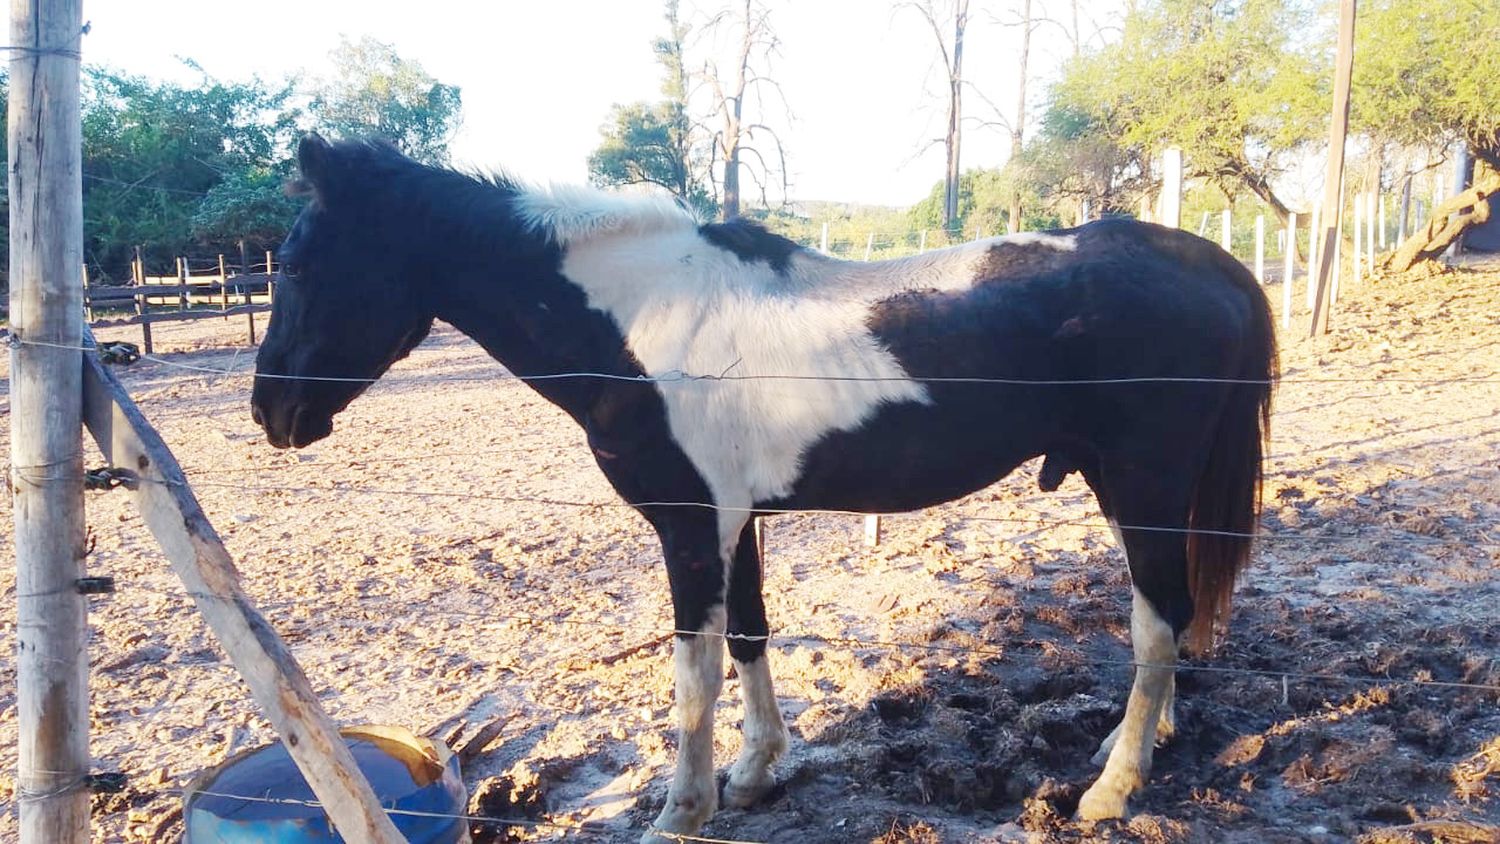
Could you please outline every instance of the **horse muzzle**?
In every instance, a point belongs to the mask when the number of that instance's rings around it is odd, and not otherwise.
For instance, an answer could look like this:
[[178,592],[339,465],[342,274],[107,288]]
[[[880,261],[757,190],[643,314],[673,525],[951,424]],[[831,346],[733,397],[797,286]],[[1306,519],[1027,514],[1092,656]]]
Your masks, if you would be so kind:
[[279,395],[270,395],[268,391],[257,389],[252,398],[252,417],[265,433],[269,444],[278,449],[305,447],[330,435],[333,428],[332,416],[315,410],[305,403],[294,401],[282,391]]

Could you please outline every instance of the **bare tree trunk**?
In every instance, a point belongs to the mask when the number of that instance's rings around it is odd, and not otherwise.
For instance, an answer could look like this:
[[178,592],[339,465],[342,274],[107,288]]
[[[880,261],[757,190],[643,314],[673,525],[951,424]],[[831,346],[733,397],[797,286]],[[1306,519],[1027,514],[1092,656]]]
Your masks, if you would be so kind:
[[748,67],[756,33],[752,18],[752,0],[744,0],[744,31],[739,55],[735,70],[735,83],[724,109],[724,127],[721,143],[721,149],[724,163],[722,219],[727,220],[740,215],[740,154],[743,104]]
[[1399,216],[1397,242],[1405,241],[1409,230],[1413,173],[1407,172],[1404,179],[1403,184]]
[[945,188],[944,227],[951,234],[956,230],[959,206],[961,124],[962,112],[961,100],[962,88],[962,48],[967,19],[968,0],[959,0],[954,14],[954,38],[952,58],[949,70],[949,91],[950,95],[948,127],[946,140],[947,162]]
[[[1023,140],[1026,106],[1027,73],[1030,42],[1032,31],[1031,0],[1022,0],[1022,34],[1016,114],[1011,133],[1010,165],[1012,170],[1011,200],[1008,212],[1008,232],[1014,234],[1020,232],[1021,214],[1021,202],[1017,171],[1023,149]],[[1076,26],[1076,1],[1074,6]]]
[[1500,191],[1500,173],[1490,170],[1481,178],[1476,178],[1476,184],[1445,201],[1433,209],[1430,219],[1394,251],[1383,259],[1379,268],[1382,273],[1391,274],[1406,272],[1419,263],[1436,259],[1452,244],[1471,228],[1487,222],[1491,215],[1490,197]]

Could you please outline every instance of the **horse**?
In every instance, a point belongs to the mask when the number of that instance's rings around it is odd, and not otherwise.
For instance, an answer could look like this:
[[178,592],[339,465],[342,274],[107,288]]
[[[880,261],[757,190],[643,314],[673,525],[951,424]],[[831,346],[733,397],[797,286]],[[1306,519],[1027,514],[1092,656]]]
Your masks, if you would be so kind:
[[1094,757],[1104,770],[1082,796],[1077,815],[1085,821],[1125,817],[1128,798],[1147,783],[1154,747],[1173,734],[1174,674],[1181,647],[1202,652],[1225,622],[1236,577],[1246,563],[1259,513],[1262,460],[1278,360],[1269,305],[1252,275],[1218,246],[1186,232],[1124,219],[1104,219],[1071,229],[990,238],[897,260],[849,263],[808,249],[747,220],[704,223],[672,198],[525,184],[507,175],[464,173],[414,162],[385,142],[301,138],[294,191],[308,198],[279,252],[282,270],[252,393],[253,416],[275,448],[301,447],[330,435],[336,415],[424,339],[436,319],[453,325],[582,427],[599,470],[660,537],[673,606],[678,759],[664,806],[643,842],[696,833],[717,809],[711,717],[724,680],[723,651],[732,658],[744,698],[743,751],[730,769],[721,799],[736,808],[755,804],[775,786],[772,766],[790,745],[768,664],[761,563],[751,521],[759,514],[821,509],[874,513],[911,511],[974,493],[1040,455],[1043,490],[1081,472],[1125,552],[1132,588],[1131,638],[1136,670],[1122,719]]

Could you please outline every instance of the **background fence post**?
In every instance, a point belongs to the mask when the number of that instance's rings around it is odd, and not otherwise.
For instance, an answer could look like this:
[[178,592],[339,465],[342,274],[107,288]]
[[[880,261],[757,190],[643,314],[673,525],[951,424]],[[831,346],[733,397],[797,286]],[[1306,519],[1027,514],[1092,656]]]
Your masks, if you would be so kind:
[[137,316],[141,318],[143,352],[148,355],[153,353],[152,335],[150,322],[144,318],[148,311],[149,302],[144,290],[145,278],[144,266],[140,246],[135,246],[134,251],[134,259],[132,263],[133,282],[136,289],[135,303]]
[[83,244],[79,57],[82,23],[81,0],[50,0],[44,3],[12,3],[8,43],[39,48],[9,53],[8,133],[9,169],[10,453],[16,575],[16,712],[18,727],[16,794],[21,844],[86,844],[89,839],[89,720],[86,600],[76,585],[84,573],[85,541],[82,432]]
[[1232,254],[1232,222],[1230,209],[1223,209],[1221,216],[1221,245],[1224,250]]
[[228,319],[227,312],[229,308],[229,284],[226,264],[224,256],[221,252],[218,256],[218,270],[220,278],[221,310],[226,312],[224,319]]
[[1310,227],[1309,248],[1309,258],[1306,275],[1307,282],[1306,297],[1306,308],[1310,313],[1315,303],[1317,283],[1317,274],[1321,256],[1321,205],[1315,205],[1312,212]]
[[1254,270],[1257,281],[1263,285],[1265,284],[1265,224],[1264,215],[1256,215],[1254,231]]
[[1282,330],[1289,330],[1291,326],[1291,313],[1293,305],[1293,282],[1295,271],[1295,257],[1297,249],[1297,213],[1289,212],[1287,217],[1284,257],[1282,303]]
[[1374,274],[1376,250],[1376,226],[1377,190],[1372,190],[1366,194],[1366,207],[1365,211],[1366,227],[1366,266],[1372,279]]
[[1352,281],[1356,286],[1362,281],[1363,240],[1364,222],[1363,218],[1365,194],[1359,193],[1352,197],[1353,225],[1352,260],[1351,264],[1352,274]]
[[868,262],[871,257],[873,246],[873,241],[874,235],[871,231],[867,236],[867,240],[863,260]]
[[829,246],[829,226],[828,222],[823,222],[821,228],[820,249],[824,254],[828,254]]
[[273,254],[272,250],[267,250],[265,253],[267,284],[267,294],[268,302],[274,304],[275,288]]
[[1183,176],[1183,167],[1182,150],[1176,147],[1168,147],[1163,153],[1162,185],[1159,206],[1158,223],[1171,228],[1181,228],[1181,211]]

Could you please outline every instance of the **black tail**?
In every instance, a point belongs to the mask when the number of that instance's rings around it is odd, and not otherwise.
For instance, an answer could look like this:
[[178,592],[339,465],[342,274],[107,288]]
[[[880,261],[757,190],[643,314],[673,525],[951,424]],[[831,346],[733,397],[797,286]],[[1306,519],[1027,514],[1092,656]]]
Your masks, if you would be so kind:
[[1201,653],[1211,645],[1216,628],[1226,621],[1237,576],[1247,563],[1260,512],[1264,445],[1268,437],[1273,386],[1278,374],[1277,349],[1272,316],[1264,294],[1248,269],[1225,253],[1220,253],[1220,267],[1244,292],[1250,304],[1250,322],[1236,377],[1250,383],[1233,384],[1214,433],[1206,465],[1193,492],[1187,545],[1189,585],[1196,610],[1186,632],[1189,649]]

